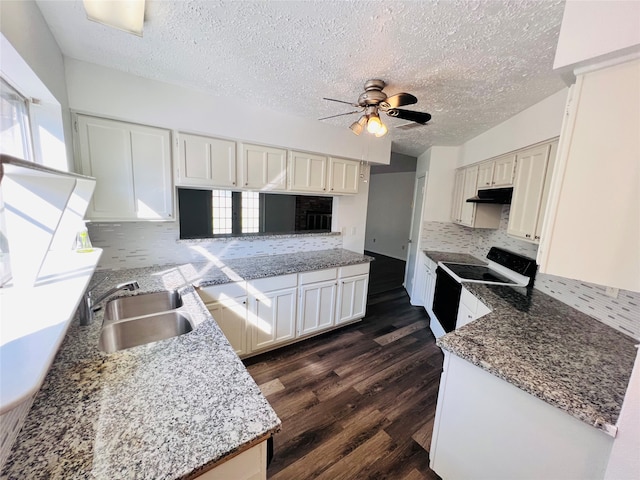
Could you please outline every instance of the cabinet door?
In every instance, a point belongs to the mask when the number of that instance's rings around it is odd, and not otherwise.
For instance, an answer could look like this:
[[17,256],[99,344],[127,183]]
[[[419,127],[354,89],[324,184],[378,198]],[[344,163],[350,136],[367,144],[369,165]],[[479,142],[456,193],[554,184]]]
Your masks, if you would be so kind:
[[426,277],[425,286],[424,303],[424,307],[429,315],[433,316],[433,304],[435,288],[435,281],[436,277],[435,275],[435,271],[427,267],[426,268]]
[[287,186],[287,157],[286,150],[279,149],[256,145],[242,144],[242,161],[243,183],[244,187],[270,191],[279,191],[286,190]]
[[176,184],[188,186],[214,186],[231,188],[236,186],[236,143],[231,141],[195,135],[180,133],[179,138],[180,162],[178,177]]
[[516,175],[507,234],[534,242],[534,235],[540,207],[550,145],[543,145],[523,152],[517,155]]
[[461,215],[462,199],[464,183],[464,170],[457,170],[455,176],[452,205],[451,218],[452,222],[461,222]]
[[368,274],[344,278],[339,280],[339,285],[337,306],[336,319],[336,325],[364,317],[366,310],[368,283]]
[[343,193],[354,194],[358,193],[359,177],[359,162],[344,159],[330,158],[329,161],[329,187],[331,192],[336,193]]
[[94,220],[155,220],[168,219],[173,216],[173,201],[171,175],[171,153],[170,132],[167,130],[77,114],[77,140],[82,173],[96,178],[96,187],[88,212],[88,217]]
[[296,304],[297,288],[291,288],[278,291],[258,294],[253,298],[252,307],[248,322],[252,330],[251,335],[251,352],[272,346],[291,340],[295,338],[296,312]]
[[336,301],[336,293],[337,285],[335,280],[330,281],[304,285],[299,288],[300,297],[298,321],[298,335],[302,336],[326,329],[334,325],[334,317]]
[[491,188],[493,180],[493,175],[495,162],[491,161],[479,165],[478,171],[477,188],[480,189],[487,188]]
[[470,203],[466,202],[466,199],[476,196],[477,190],[478,165],[464,169],[464,180],[461,202],[461,210],[460,223],[467,226],[473,226],[474,222],[474,216],[476,207],[476,203]]
[[558,146],[558,141],[551,144],[548,159],[540,206],[534,234],[534,240],[539,242],[541,238],[542,227],[544,223],[544,219],[549,196],[551,182],[555,166]]
[[218,302],[206,305],[214,319],[223,332],[236,353],[240,356],[251,352],[247,347],[247,296],[243,297],[227,298]]
[[290,158],[289,162],[290,172],[290,189],[295,191],[312,192],[322,193],[327,191],[327,158],[323,156],[300,152],[290,151]]
[[495,167],[494,165],[492,187],[507,187],[513,185],[514,177],[514,171],[516,163],[516,155],[510,155],[498,158],[494,161]]

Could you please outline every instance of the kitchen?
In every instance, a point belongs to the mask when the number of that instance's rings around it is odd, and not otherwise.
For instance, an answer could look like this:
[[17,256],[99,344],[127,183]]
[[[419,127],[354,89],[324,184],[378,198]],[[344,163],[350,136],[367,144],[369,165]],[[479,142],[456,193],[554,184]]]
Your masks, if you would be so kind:
[[[507,238],[502,229],[478,233],[450,223],[448,209],[454,180],[454,170],[450,165],[465,166],[557,137],[561,131],[562,114],[566,98],[566,91],[555,95],[499,126],[458,147],[434,146],[418,158],[420,173],[428,172],[425,205],[439,205],[424,212],[423,236],[420,241],[422,249],[455,251],[468,250],[480,259],[484,257],[481,246],[495,244],[491,236],[498,235]],[[195,110],[188,106],[207,101],[202,96],[166,84],[156,83],[99,66],[66,58],[65,62],[67,87],[70,93],[69,106],[80,112],[99,112],[105,116],[124,119],[154,126],[167,111],[181,118],[179,130],[201,132],[200,124],[210,118],[196,118],[192,114]],[[172,242],[171,247],[176,250],[175,233],[165,223],[138,223],[132,224],[121,223],[118,231],[106,223],[90,226],[91,239],[97,244],[105,244],[104,238],[108,238],[112,248],[103,253],[102,265],[132,268],[145,266],[146,257],[166,255],[166,244],[149,246],[149,238],[158,238],[160,242]],[[286,146],[293,149],[321,152],[347,158],[362,158],[362,145],[346,139],[334,147],[336,151],[326,151],[325,141],[335,139],[325,130],[319,128],[313,136],[302,133],[300,125],[290,123],[291,136],[264,128],[263,138],[237,131],[223,130],[231,126],[218,126],[217,136],[236,138],[251,138],[253,143]],[[334,207],[335,223],[331,230],[342,233],[340,246],[334,236],[328,236],[320,240],[309,240],[313,245],[304,245],[299,249],[318,250],[340,247],[361,252],[365,227],[362,212],[367,203],[366,194],[339,197]],[[217,245],[212,252],[189,248],[183,255],[220,255],[227,246]],[[391,146],[382,142],[380,149],[373,147],[368,153],[371,163],[385,156],[384,151]],[[281,251],[295,242],[286,238],[267,247],[272,252]],[[253,245],[243,245],[228,257],[243,258],[252,250]],[[136,254],[123,256],[117,252],[126,247]],[[559,284],[549,277],[550,290],[559,290]],[[142,105],[138,111],[128,111],[128,105]],[[628,45],[615,45],[612,50],[628,48]],[[170,103],[158,102],[159,98],[171,99]],[[536,128],[517,128],[523,125],[536,125]],[[430,203],[429,198],[435,195],[441,197]],[[191,256],[173,261],[191,260]],[[32,54],[22,51],[26,59]],[[222,107],[211,103],[211,109]],[[438,188],[446,191],[439,196]],[[7,28],[3,23],[3,35]],[[613,281],[606,285],[616,286]],[[300,144],[302,136],[306,143]]]

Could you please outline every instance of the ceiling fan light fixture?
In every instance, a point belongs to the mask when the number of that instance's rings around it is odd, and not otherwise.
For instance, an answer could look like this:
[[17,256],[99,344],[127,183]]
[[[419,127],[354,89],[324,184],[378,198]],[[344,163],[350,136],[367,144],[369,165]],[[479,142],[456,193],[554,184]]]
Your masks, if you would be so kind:
[[360,135],[364,129],[364,127],[367,123],[367,117],[363,115],[359,119],[359,120],[355,122],[349,127],[355,135]]
[[385,124],[381,122],[381,126],[377,132],[374,135],[379,138],[382,137],[388,133],[388,130]]
[[382,123],[377,113],[373,113],[369,115],[369,116],[367,124],[367,131],[372,134],[377,134],[382,128]]
[[84,6],[88,19],[138,36],[142,36],[144,19],[145,0],[120,0],[116,1],[108,0],[83,0]]

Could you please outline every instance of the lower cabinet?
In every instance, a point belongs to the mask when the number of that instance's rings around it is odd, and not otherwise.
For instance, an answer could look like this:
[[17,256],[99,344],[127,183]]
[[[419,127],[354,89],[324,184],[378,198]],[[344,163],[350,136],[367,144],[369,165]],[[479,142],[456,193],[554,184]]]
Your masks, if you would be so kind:
[[436,273],[437,264],[427,256],[423,255],[424,283],[424,288],[423,301],[424,307],[428,314],[432,317],[434,316],[433,311],[433,305],[435,289]]
[[303,273],[299,275],[300,279],[300,304],[298,322],[298,336],[304,336],[328,329],[334,325],[335,321],[335,312],[337,285],[337,268]]
[[198,293],[237,354],[242,357],[260,353],[333,328],[339,325],[360,319],[365,316],[368,287],[369,263],[336,268],[259,279],[246,282],[239,282],[200,288]]
[[490,312],[490,309],[482,302],[465,288],[462,287],[458,312],[456,323],[456,328],[459,328],[485,315]]
[[198,480],[227,480],[231,479],[238,480],[266,480],[267,476],[267,441],[264,441],[248,449],[214,468],[195,478]]

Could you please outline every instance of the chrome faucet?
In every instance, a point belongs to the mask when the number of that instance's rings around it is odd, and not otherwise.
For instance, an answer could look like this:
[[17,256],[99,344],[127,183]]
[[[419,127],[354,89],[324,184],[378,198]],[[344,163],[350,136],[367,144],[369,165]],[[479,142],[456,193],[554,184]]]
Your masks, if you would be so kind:
[[139,289],[139,285],[137,281],[129,281],[117,285],[102,295],[94,301],[92,297],[92,291],[87,291],[82,300],[79,311],[79,318],[81,327],[91,324],[93,320],[95,311],[99,310],[98,304],[110,296],[121,290],[135,291],[135,290]]

